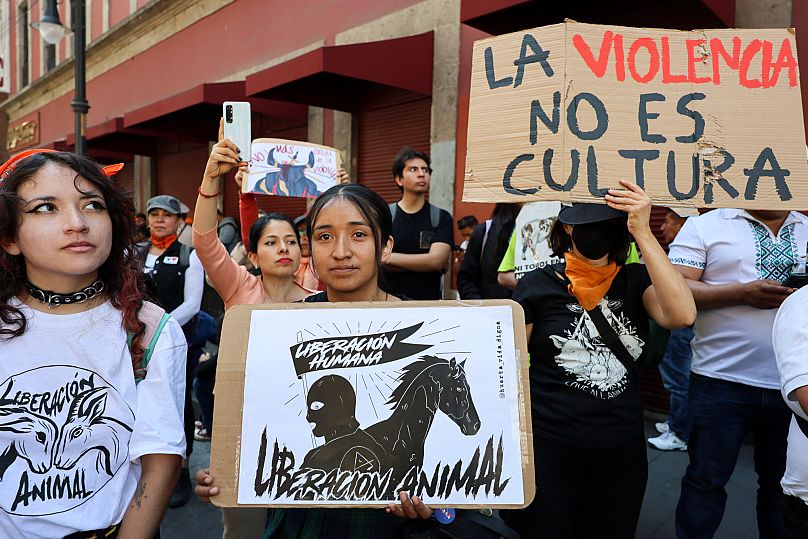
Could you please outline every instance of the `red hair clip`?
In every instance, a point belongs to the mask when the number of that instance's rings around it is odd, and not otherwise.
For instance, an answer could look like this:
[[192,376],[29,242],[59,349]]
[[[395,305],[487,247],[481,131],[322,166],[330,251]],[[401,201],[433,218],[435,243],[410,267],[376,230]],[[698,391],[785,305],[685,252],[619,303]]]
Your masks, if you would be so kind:
[[[43,148],[38,149],[32,149],[23,151],[13,156],[0,166],[0,184],[14,169],[18,162],[32,155],[43,153],[55,152],[58,150]],[[116,164],[108,165],[101,168],[102,173],[107,176],[110,177],[120,172],[124,168],[124,163],[118,163]]]

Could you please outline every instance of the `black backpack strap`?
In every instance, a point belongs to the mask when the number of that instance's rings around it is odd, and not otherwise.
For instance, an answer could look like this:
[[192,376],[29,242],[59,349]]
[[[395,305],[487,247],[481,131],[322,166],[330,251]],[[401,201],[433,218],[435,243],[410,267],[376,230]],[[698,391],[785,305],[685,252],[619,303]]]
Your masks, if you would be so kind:
[[594,309],[587,311],[600,336],[604,343],[621,363],[627,371],[630,381],[637,384],[639,383],[639,376],[638,367],[634,359],[630,354],[614,329],[608,321],[598,304]]
[[796,419],[797,424],[805,436],[808,437],[808,421],[803,418],[795,413],[794,412],[794,416]]
[[428,203],[429,204],[430,222],[432,228],[437,229],[439,225],[440,221],[440,208],[437,207]]
[[190,258],[193,248],[185,244],[181,244],[180,248],[179,259],[179,263],[182,267],[186,268],[190,266]]

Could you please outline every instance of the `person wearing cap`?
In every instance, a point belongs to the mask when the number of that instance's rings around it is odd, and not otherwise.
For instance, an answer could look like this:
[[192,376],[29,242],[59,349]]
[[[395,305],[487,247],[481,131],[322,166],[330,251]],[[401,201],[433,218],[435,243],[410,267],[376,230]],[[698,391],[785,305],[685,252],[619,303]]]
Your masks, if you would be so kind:
[[791,412],[780,396],[781,383],[772,342],[772,330],[777,309],[794,290],[782,285],[803,256],[808,238],[808,217],[794,211],[732,209],[721,208],[687,220],[670,247],[669,256],[692,290],[699,312],[695,323],[688,399],[692,430],[688,442],[689,465],[682,480],[676,515],[676,531],[679,538],[713,537],[722,520],[727,497],[725,486],[732,476],[741,446],[749,434],[753,434],[755,468],[758,478],[757,503],[757,523],[761,537],[784,537],[783,493],[780,485],[786,466],[787,437]]
[[[676,271],[650,229],[651,200],[640,187],[621,179],[622,190],[610,189],[603,204],[575,204],[562,207],[550,233],[552,253],[565,261],[531,271],[519,280],[512,298],[524,308],[530,363],[529,372],[537,494],[525,510],[506,512],[506,521],[525,537],[559,538],[584,537],[634,538],[647,482],[646,442],[636,363],[648,344],[649,319],[668,329],[690,326],[697,315],[693,298],[682,276]],[[629,233],[643,253],[645,264],[625,264],[629,251]]]
[[[669,416],[666,421],[654,424],[660,435],[648,439],[648,443],[656,449],[668,451],[677,450],[686,452],[690,431],[690,422],[688,408],[688,394],[690,367],[692,352],[690,346],[693,336],[693,327],[688,327],[671,331],[659,368],[664,388],[669,392]],[[700,215],[696,208],[669,208],[660,227],[661,239],[664,244],[671,244],[687,219]]]
[[[204,285],[204,272],[201,262],[192,248],[177,241],[177,233],[182,220],[183,205],[177,198],[170,195],[159,195],[150,199],[147,204],[147,216],[151,238],[138,246],[148,289],[155,301],[181,325],[189,343],[195,340],[196,316],[200,309]],[[185,413],[184,421],[187,444],[187,454],[174,492],[169,503],[172,508],[182,506],[189,500],[192,490],[187,462],[192,452],[195,426],[191,398],[192,378],[201,349],[194,347],[188,350],[186,370]]]

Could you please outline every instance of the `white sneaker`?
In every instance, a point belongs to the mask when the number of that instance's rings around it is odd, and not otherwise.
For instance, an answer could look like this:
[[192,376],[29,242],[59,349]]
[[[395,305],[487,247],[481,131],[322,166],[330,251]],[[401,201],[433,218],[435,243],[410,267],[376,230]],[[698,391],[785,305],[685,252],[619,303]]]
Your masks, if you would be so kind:
[[654,425],[656,429],[660,434],[664,434],[670,431],[670,429],[669,425],[666,420],[666,422],[658,422]]
[[648,443],[655,448],[664,451],[672,451],[676,450],[683,451],[687,451],[687,443],[680,439],[675,433],[669,431],[660,435],[660,436],[648,439]]

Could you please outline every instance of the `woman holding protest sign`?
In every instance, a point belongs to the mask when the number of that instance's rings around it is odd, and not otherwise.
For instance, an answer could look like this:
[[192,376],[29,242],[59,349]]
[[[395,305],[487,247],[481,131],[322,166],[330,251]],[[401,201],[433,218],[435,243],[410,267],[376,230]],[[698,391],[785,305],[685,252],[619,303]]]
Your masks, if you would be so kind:
[[[312,263],[320,279],[326,286],[326,290],[302,300],[308,302],[401,301],[401,299],[385,292],[379,284],[380,268],[393,251],[392,218],[386,202],[378,195],[362,185],[343,184],[331,188],[315,201],[310,211],[307,225],[311,246]],[[407,492],[400,492],[401,504],[390,504],[385,511],[365,509],[278,509],[271,511],[264,538],[332,537],[353,537],[394,538],[404,522],[397,517],[417,520],[430,519],[434,512],[417,497],[410,498]],[[200,470],[197,474],[197,494],[206,501],[220,492],[208,470]],[[218,153],[215,147],[210,159],[226,170],[239,162],[234,147]],[[224,141],[218,145],[226,146],[229,141]]]
[[[229,139],[224,139],[220,124],[219,141],[212,149],[203,177],[195,209],[194,230],[194,247],[213,286],[223,299],[226,309],[238,304],[287,303],[301,300],[314,292],[304,288],[295,281],[294,276],[300,264],[301,252],[298,231],[289,218],[279,213],[271,213],[256,219],[250,224],[247,239],[248,256],[254,267],[260,270],[260,276],[256,276],[232,259],[218,237],[217,228],[217,209],[219,178],[243,162],[239,154],[239,149]],[[223,509],[224,538],[256,537],[263,531],[267,517],[267,510],[260,508]],[[236,182],[240,185],[241,177],[248,170],[244,165],[236,173]]]
[[183,418],[186,342],[179,324],[156,306],[143,301],[140,274],[133,242],[133,198],[107,176],[121,169],[103,167],[83,156],[47,150],[31,150],[15,156],[0,167],[0,270],[4,276],[0,290],[0,393],[0,431],[4,431],[0,470],[5,488],[0,493],[0,537],[141,538],[159,536],[159,525],[177,479],[185,449]]
[[[650,229],[651,200],[642,189],[631,182],[620,181],[624,190],[610,190],[605,204],[576,204],[562,207],[551,233],[553,255],[564,258],[566,262],[531,271],[518,282],[513,298],[524,307],[531,360],[530,375],[537,495],[528,509],[508,512],[505,519],[523,534],[547,538],[589,537],[634,538],[647,480],[647,461],[636,363],[648,343],[649,319],[669,329],[691,326],[696,316],[696,307],[688,286],[669,260]],[[629,233],[636,241],[646,264],[625,264],[629,251]]]

